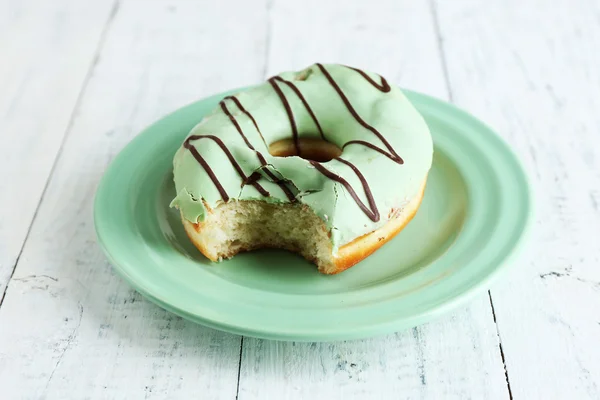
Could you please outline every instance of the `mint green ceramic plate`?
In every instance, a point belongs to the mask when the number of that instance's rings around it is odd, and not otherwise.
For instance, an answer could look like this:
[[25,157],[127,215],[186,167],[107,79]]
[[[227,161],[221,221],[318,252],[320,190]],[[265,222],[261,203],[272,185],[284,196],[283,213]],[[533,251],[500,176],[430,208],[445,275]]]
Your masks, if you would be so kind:
[[454,106],[421,94],[406,91],[409,97],[427,120],[434,138],[435,154],[423,202],[415,218],[400,234],[372,256],[345,272],[332,276],[320,275],[315,267],[296,255],[282,251],[268,250],[242,254],[220,264],[210,263],[187,240],[177,212],[167,206],[175,194],[172,179],[172,157],[191,128],[227,94],[220,94],[182,108],[152,125],[132,141],[110,165],[97,191],[95,206],[95,222],[99,242],[116,269],[134,288],[158,305],[183,317],[211,327],[240,334],[271,339],[319,341],[358,338],[387,333],[414,326],[438,316],[486,287],[508,262],[523,237],[530,215],[530,194],[524,173],[516,158],[504,142],[485,125]]

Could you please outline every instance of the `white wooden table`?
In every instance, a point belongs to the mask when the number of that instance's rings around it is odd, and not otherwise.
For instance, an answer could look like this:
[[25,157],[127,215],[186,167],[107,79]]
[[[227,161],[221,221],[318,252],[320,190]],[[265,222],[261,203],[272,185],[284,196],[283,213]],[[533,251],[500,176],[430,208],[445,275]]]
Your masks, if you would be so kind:
[[[285,1],[281,0],[237,1],[219,7],[216,1],[138,0],[24,0],[0,0],[0,399],[355,399],[600,399],[600,237],[600,166],[600,2],[596,0],[447,0],[352,0],[336,6],[323,0]],[[108,163],[141,129],[168,112],[208,94],[258,82],[282,70],[301,68],[316,61],[344,63],[379,72],[398,85],[452,101],[495,127],[514,148],[528,170],[536,196],[536,217],[532,241],[512,272],[475,301],[440,320],[405,332],[368,340],[331,343],[287,343],[244,338],[195,325],[150,304],[117,277],[96,244],[92,218],[93,193]]]

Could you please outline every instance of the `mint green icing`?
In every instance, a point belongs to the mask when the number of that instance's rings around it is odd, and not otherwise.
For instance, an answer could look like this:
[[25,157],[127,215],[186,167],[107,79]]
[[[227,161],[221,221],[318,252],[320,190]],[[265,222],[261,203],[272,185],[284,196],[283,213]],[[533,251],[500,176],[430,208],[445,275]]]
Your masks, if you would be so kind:
[[[380,221],[374,222],[362,211],[343,185],[323,175],[306,160],[299,157],[274,157],[269,154],[268,145],[279,140],[292,138],[290,122],[282,102],[268,82],[234,95],[254,118],[264,138],[264,142],[250,118],[229,99],[224,102],[254,148],[264,156],[268,164],[267,168],[276,176],[294,183],[288,185],[298,201],[311,207],[331,231],[333,250],[387,223],[390,209],[400,207],[417,194],[431,166],[433,149],[431,135],[423,118],[398,88],[393,86],[387,94],[378,90],[356,71],[340,65],[324,65],[362,119],[379,131],[405,162],[400,165],[374,150],[360,145],[350,145],[345,148],[341,157],[351,162],[361,171],[368,183],[381,216]],[[255,152],[248,147],[228,116],[218,107],[191,130],[190,135],[216,135],[225,143],[247,176],[256,171],[262,175],[258,182],[271,194],[266,198],[250,185],[242,185],[242,180],[220,147],[213,141],[204,139],[191,142],[211,168],[232,201],[237,200],[259,200],[285,203],[290,202],[282,189],[266,174]],[[315,64],[300,72],[284,72],[279,76],[294,83],[306,99],[317,118],[327,139],[341,148],[349,140],[362,140],[384,148],[379,138],[356,121],[319,68]],[[171,204],[180,208],[184,218],[194,223],[205,219],[206,211],[203,201],[210,207],[216,207],[223,199],[208,174],[188,150],[181,146],[174,158],[174,177],[177,195]],[[320,137],[317,127],[299,98],[285,83],[278,84],[291,106],[300,137]],[[361,182],[350,167],[336,160],[331,160],[321,165],[347,180],[364,203],[369,204]],[[382,80],[377,74],[367,73],[377,84]]]
[[185,187],[179,191],[175,199],[171,202],[170,206],[173,207],[175,206],[180,209],[183,216],[186,220],[197,222],[199,217],[200,216],[204,216],[206,212],[206,209],[202,201],[199,201],[191,195]]

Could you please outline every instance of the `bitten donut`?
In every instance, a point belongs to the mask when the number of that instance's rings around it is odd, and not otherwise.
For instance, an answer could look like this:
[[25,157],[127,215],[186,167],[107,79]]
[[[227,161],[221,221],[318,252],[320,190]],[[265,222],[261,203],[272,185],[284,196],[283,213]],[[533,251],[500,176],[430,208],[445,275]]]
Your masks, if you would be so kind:
[[174,178],[177,194],[171,205],[178,208],[187,234],[196,247],[210,260],[219,261],[241,252],[261,248],[281,248],[296,252],[317,265],[321,273],[334,274],[349,268],[367,257],[396,235],[414,216],[420,205],[432,160],[433,148],[430,132],[423,118],[400,90],[378,75],[342,65],[324,65],[318,63],[298,72],[284,72],[255,87],[224,98],[215,109],[193,128],[174,157]]

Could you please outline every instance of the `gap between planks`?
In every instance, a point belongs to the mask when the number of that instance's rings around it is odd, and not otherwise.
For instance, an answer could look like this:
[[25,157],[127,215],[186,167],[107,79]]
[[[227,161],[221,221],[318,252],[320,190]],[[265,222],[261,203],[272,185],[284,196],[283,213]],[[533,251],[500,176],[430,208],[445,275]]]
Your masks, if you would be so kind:
[[[449,75],[446,57],[444,49],[443,38],[440,27],[436,0],[430,0],[429,3],[434,27],[436,35],[440,58],[448,95],[450,102],[454,102],[451,83]],[[509,400],[513,400],[512,389],[511,390],[509,375],[499,329],[495,312],[491,290],[488,290],[488,296],[492,315],[498,340],[498,346],[504,370],[506,383],[509,397]]]
[[429,0],[429,4],[430,8],[432,21],[436,37],[441,63],[441,68],[443,72],[444,77],[444,81],[446,85],[446,89],[448,98],[452,104],[454,101],[450,83],[449,75],[446,57],[443,46],[443,38],[441,32],[437,10],[436,0]]
[[107,34],[114,19],[118,12],[120,0],[115,0],[112,7],[106,22],[104,25],[88,70],[82,83],[81,88],[78,94],[66,128],[57,152],[53,162],[47,179],[41,194],[40,199],[37,205],[18,253],[1,297],[0,298],[0,307],[1,307],[7,294],[10,283],[14,275],[36,219],[41,205],[63,150],[64,145],[72,128],[76,113],[84,94],[93,71],[98,61],[100,52],[103,46]]
[[511,390],[509,377],[504,354],[501,338],[497,322],[496,317],[493,301],[490,290],[488,290],[488,295],[491,307],[494,323],[496,327],[496,331],[498,338],[498,345],[505,373],[505,377],[507,385],[509,397],[510,400],[513,400],[512,390]]
[[239,360],[238,363],[237,381],[236,388],[236,395],[235,399],[238,400],[239,394],[240,385],[241,373],[243,350],[244,336],[242,336],[240,342]]

